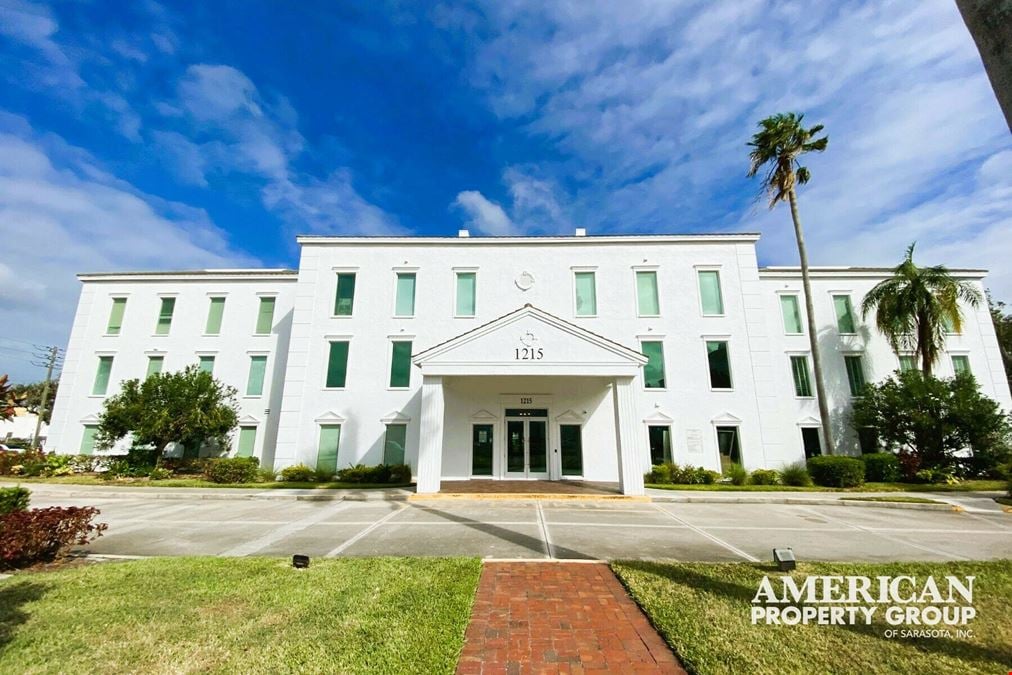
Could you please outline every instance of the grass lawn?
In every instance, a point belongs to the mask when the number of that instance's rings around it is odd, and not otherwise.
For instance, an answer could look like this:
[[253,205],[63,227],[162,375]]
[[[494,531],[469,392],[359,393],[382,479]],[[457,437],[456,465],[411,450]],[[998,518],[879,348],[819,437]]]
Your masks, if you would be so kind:
[[898,491],[923,492],[1006,491],[1007,482],[1000,480],[967,480],[954,485],[936,484],[901,483],[896,482],[884,483],[870,482],[856,488],[833,488],[817,486],[751,485],[738,486],[729,484],[693,485],[647,484],[649,488],[672,490],[699,491],[790,492],[823,492],[827,491],[848,492],[887,492]]
[[314,561],[308,570],[294,570],[286,560],[259,558],[161,558],[118,563],[100,563],[52,572],[22,573],[0,583],[0,673],[103,672],[186,673],[197,672],[298,673],[453,673],[462,645],[480,571],[480,560],[470,558],[351,558]]
[[999,497],[994,500],[1000,504],[1008,506],[1012,506],[1012,497]]
[[371,489],[401,487],[407,487],[411,484],[366,484],[335,481],[325,482],[283,482],[279,481],[258,483],[226,484],[213,483],[202,478],[176,478],[153,481],[146,478],[129,478],[106,480],[92,474],[80,474],[45,478],[38,477],[0,476],[0,482],[20,483],[24,484],[37,483],[79,485],[94,485],[108,487],[172,487],[270,489]]
[[793,626],[751,625],[750,605],[763,575],[780,576],[769,567],[749,564],[685,564],[624,561],[613,563],[613,568],[691,672],[706,675],[713,673],[872,673],[1007,673],[1012,655],[1012,566],[1006,561],[959,563],[891,563],[887,564],[801,563],[796,573],[827,575],[909,575],[921,578],[933,574],[940,585],[944,575],[975,575],[974,604],[978,615],[971,623],[973,638],[925,638],[885,638],[882,633],[887,627],[880,608],[872,625],[838,626],[799,625]]

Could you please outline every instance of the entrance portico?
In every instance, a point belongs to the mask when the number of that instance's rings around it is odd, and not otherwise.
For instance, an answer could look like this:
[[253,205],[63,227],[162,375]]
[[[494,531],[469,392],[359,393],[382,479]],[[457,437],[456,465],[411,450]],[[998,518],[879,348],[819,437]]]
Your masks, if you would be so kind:
[[643,495],[643,472],[648,461],[636,412],[634,382],[647,358],[638,352],[527,304],[511,313],[415,355],[412,362],[422,371],[421,409],[417,489],[419,493],[438,493],[441,480],[457,478],[532,479],[588,478],[618,481],[623,494]]

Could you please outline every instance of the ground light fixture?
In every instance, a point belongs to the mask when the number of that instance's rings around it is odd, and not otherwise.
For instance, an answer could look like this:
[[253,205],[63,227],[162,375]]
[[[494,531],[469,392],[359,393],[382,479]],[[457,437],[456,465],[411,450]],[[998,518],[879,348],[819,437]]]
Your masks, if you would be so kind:
[[785,548],[773,548],[773,561],[777,564],[779,571],[791,571],[796,569],[796,559],[791,547]]
[[309,556],[300,554],[295,554],[292,558],[292,564],[294,568],[299,569],[303,569],[308,568],[310,564],[310,560]]

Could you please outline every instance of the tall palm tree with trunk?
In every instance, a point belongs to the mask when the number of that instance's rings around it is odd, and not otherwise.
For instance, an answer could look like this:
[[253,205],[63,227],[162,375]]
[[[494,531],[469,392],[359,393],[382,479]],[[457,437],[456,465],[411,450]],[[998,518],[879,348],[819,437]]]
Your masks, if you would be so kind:
[[771,209],[784,200],[789,204],[799,253],[807,322],[822,431],[826,449],[832,455],[835,447],[833,441],[814,314],[807,251],[798,209],[796,187],[810,181],[810,171],[800,164],[800,157],[806,153],[824,151],[828,144],[828,136],[818,137],[824,125],[816,125],[807,129],[802,125],[804,114],[780,113],[759,121],[759,131],[753,135],[751,143],[749,178],[761,173],[763,192],[768,195]]
[[907,248],[904,260],[894,268],[892,276],[878,283],[865,297],[862,303],[862,313],[865,317],[874,310],[877,328],[883,333],[895,351],[910,350],[921,361],[923,373],[929,377],[944,348],[946,332],[961,332],[963,319],[960,302],[975,308],[983,301],[983,296],[971,283],[953,278],[945,266],[919,267],[912,260],[915,243]]

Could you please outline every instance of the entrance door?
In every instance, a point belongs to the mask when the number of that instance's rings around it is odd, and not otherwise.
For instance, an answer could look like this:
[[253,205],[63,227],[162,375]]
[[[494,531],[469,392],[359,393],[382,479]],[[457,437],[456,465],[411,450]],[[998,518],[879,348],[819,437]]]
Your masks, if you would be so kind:
[[548,479],[548,465],[547,418],[506,418],[506,478]]

